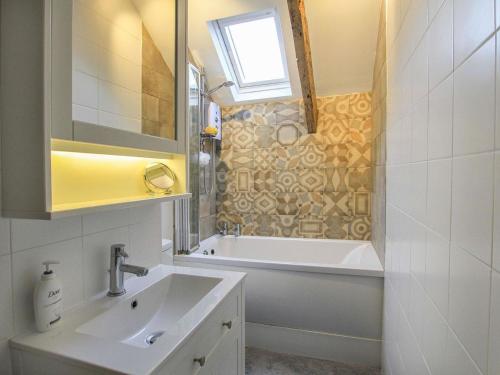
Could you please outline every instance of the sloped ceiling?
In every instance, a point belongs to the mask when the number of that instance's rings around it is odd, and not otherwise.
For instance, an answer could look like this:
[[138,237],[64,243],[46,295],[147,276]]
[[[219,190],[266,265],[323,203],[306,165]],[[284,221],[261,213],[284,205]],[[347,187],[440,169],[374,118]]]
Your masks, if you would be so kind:
[[[316,90],[318,96],[323,96],[371,90],[381,0],[306,0],[306,10],[308,19]],[[294,45],[286,0],[189,0],[189,46],[193,54],[205,68],[209,86],[213,87],[226,80],[206,23],[212,20],[275,7],[280,15],[293,94],[293,98],[299,98],[301,94],[299,77],[296,63]],[[230,91],[225,88],[213,95],[216,101],[223,105],[234,104]]]

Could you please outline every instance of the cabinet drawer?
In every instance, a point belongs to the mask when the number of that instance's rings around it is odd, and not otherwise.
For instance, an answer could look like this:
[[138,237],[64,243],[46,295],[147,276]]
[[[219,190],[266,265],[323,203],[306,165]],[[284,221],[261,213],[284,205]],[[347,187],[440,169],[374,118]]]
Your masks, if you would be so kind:
[[[223,341],[241,332],[241,289],[239,286],[229,294],[221,304],[212,313],[209,317],[194,334],[174,355],[163,367],[155,373],[165,375],[202,375],[206,373],[211,373],[208,369],[212,367],[211,360],[212,354],[217,346]],[[194,362],[198,358],[200,362]],[[204,362],[202,367],[199,363]]]

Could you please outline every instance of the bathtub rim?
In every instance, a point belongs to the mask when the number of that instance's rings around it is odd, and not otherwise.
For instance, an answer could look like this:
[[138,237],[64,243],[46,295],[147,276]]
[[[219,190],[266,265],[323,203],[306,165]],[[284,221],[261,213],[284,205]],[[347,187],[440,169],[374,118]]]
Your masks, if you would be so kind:
[[[260,260],[249,258],[242,258],[228,257],[213,255],[204,255],[199,253],[201,246],[195,251],[190,254],[176,254],[174,261],[185,262],[215,264],[239,267],[256,268],[283,271],[308,272],[328,274],[334,274],[350,276],[360,276],[384,278],[384,269],[370,241],[325,239],[318,239],[296,238],[299,240],[338,242],[344,243],[349,242],[361,244],[369,244],[378,262],[379,269],[359,268],[351,267],[344,265],[326,265],[315,263],[310,263],[288,262],[268,260]],[[241,236],[243,237],[274,240],[279,239],[292,239],[290,238],[255,236]],[[223,236],[216,234],[201,242],[218,239]]]

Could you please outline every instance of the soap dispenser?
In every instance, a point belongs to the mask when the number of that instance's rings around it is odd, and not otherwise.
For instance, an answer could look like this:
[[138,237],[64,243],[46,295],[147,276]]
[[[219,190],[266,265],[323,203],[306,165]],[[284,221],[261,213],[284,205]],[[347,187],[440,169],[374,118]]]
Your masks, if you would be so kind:
[[34,295],[34,306],[36,327],[39,332],[45,332],[51,329],[61,320],[62,310],[62,287],[53,270],[51,270],[49,266],[60,263],[56,261],[46,261],[42,263],[45,267],[45,270],[41,276],[40,280],[35,288]]

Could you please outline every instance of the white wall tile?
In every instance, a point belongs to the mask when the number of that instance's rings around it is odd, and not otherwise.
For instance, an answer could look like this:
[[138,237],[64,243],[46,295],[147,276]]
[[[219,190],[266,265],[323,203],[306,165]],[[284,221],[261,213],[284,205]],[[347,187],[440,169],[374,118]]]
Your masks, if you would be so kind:
[[429,6],[429,19],[432,20],[437,14],[442,5],[445,0],[428,0]]
[[0,341],[0,373],[3,375],[10,375],[12,374],[12,370],[10,356],[9,343],[6,339],[5,341]]
[[441,374],[445,374],[445,363],[446,345],[448,328],[445,321],[434,306],[430,301],[426,301],[424,315],[423,340],[423,352],[431,372],[436,375]]
[[425,277],[425,287],[430,297],[436,305],[440,312],[444,317],[448,317],[449,275],[450,249],[450,242],[434,232],[429,230],[427,234],[426,272]]
[[500,374],[500,355],[499,357],[500,349],[500,273],[493,271],[492,276],[491,310],[490,317],[491,321],[489,339],[490,337],[489,350],[489,355],[488,374]]
[[99,120],[98,119],[98,113],[97,109],[83,106],[77,104],[73,104],[72,107],[72,116],[73,120],[76,120],[89,123],[92,124],[97,124]]
[[423,161],[427,160],[428,144],[428,96],[423,96],[416,104],[411,118],[412,124],[412,161]]
[[431,228],[447,239],[450,239],[451,205],[452,168],[452,163],[451,159],[442,159],[428,162],[428,193],[427,206],[427,225]]
[[487,264],[491,263],[492,242],[493,190],[493,154],[481,154],[472,156],[454,158],[453,163],[452,194],[452,221],[451,238],[453,242],[472,253]]
[[126,117],[141,119],[141,94],[108,82],[102,81],[98,81],[99,89],[99,109]]
[[494,6],[494,0],[454,0],[454,63],[456,67],[462,63],[494,30],[495,17]]
[[123,227],[89,235],[83,237],[83,262],[85,298],[89,298],[101,292],[106,291],[109,287],[109,267],[110,247],[114,244],[125,244],[125,250],[128,254],[129,248],[129,236],[128,227]]
[[102,54],[102,63],[100,64],[99,75],[100,79],[105,80],[133,91],[141,93],[142,87],[142,65],[134,63],[114,53],[105,50]]
[[450,325],[456,333],[458,337],[479,367],[485,373],[487,368],[490,292],[491,271],[489,267],[464,250],[452,244],[450,260],[450,294],[449,319]]
[[[427,201],[427,162],[418,162],[420,163],[411,164],[411,194],[413,198],[409,203],[411,204],[411,212],[414,217],[424,223],[426,219],[426,211],[427,211],[425,202]],[[408,201],[408,195],[407,194],[403,200]]]
[[62,284],[63,288],[63,303],[64,309],[68,309],[83,301],[83,278],[82,255],[82,243],[81,238],[71,240],[17,252],[13,254],[12,264],[14,295],[14,317],[16,333],[22,332],[28,329],[34,329],[33,296],[34,287],[38,281],[43,270],[42,262],[48,260],[56,260],[62,264],[54,266],[55,272]]
[[101,63],[102,65],[102,56],[105,50],[97,44],[85,38],[75,35],[73,37],[73,68],[78,71],[92,76],[98,79]]
[[[453,0],[447,0],[445,5],[441,8],[429,30],[429,83],[430,89],[434,87],[451,73],[453,69]],[[440,2],[443,0],[435,0],[429,4]]]
[[131,263],[148,267],[153,266],[160,263],[161,247],[161,229],[160,222],[156,221],[151,221],[130,225],[130,258],[128,261]]
[[98,124],[101,125],[119,129],[137,133],[141,133],[142,129],[142,120],[137,118],[130,118],[104,111],[98,111]]
[[73,103],[82,106],[97,109],[99,104],[98,102],[99,94],[99,83],[98,79],[85,73],[82,73],[78,71],[73,71],[73,82],[72,93]]
[[441,158],[446,157],[450,157],[452,153],[452,142],[453,106],[453,77],[451,76],[433,90],[429,95],[429,136],[428,155],[429,159]]
[[493,267],[500,271],[500,153],[495,153],[494,182],[494,207],[493,230]]
[[24,220],[16,219],[12,220],[12,250],[15,251],[41,246],[78,237],[82,235],[82,220],[80,216],[74,216],[50,221],[34,220]]
[[4,255],[0,257],[0,307],[0,341],[4,340],[14,335],[12,302],[11,267],[11,255]]
[[129,224],[128,209],[121,209],[117,210],[112,210],[93,214],[83,215],[82,219],[83,221],[83,235],[104,231],[115,228],[127,226]]
[[[484,45],[455,72],[454,85],[453,150],[454,155],[460,155],[485,151],[494,149],[495,108],[495,42],[494,37]],[[460,0],[463,4],[464,0]]]
[[446,355],[444,359],[445,363],[445,368],[444,375],[483,375],[463,346],[459,341],[455,334],[449,330],[448,332],[446,348]]
[[[428,59],[428,39],[426,35],[421,41],[415,52],[415,53],[412,59],[413,68],[412,71],[412,101],[414,105],[423,97],[428,94],[429,89],[428,84],[428,76],[429,72]],[[420,3],[424,3],[422,0]]]
[[426,234],[426,228],[420,223],[416,221],[411,221],[411,271],[421,284],[423,284],[425,279],[426,265],[426,251],[427,247]]
[[0,218],[0,255],[2,255],[10,253],[10,220],[4,218]]

